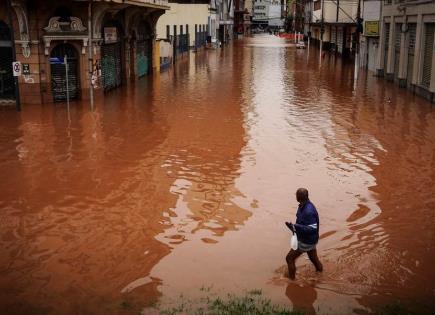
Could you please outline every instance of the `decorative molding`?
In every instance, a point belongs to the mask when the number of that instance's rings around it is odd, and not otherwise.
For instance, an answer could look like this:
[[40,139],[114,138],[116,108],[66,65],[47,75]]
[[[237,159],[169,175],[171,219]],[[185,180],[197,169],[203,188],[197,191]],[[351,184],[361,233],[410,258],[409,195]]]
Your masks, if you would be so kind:
[[70,17],[70,21],[69,22],[65,22],[59,21],[61,17],[57,16],[53,17],[51,17],[49,21],[48,26],[44,27],[44,30],[48,33],[54,33],[73,32],[80,33],[86,31],[87,29],[83,24],[80,18],[76,17]]
[[87,30],[86,26],[85,28],[84,26],[81,20],[82,19],[80,19],[76,17],[70,17],[71,23],[70,22],[70,27],[72,31],[82,32]]
[[15,2],[12,2],[12,6],[16,14],[18,22],[19,27],[20,37],[19,44],[20,42],[22,50],[22,54],[25,58],[29,58],[31,54],[30,45],[29,29],[28,24],[28,20],[26,12],[23,7],[22,4],[17,1],[13,1]]
[[87,35],[45,35],[43,36],[44,46],[44,52],[46,56],[48,56],[50,52],[51,42],[54,41],[82,41],[82,46],[81,51],[82,55],[86,55],[86,48],[88,45],[88,39]]

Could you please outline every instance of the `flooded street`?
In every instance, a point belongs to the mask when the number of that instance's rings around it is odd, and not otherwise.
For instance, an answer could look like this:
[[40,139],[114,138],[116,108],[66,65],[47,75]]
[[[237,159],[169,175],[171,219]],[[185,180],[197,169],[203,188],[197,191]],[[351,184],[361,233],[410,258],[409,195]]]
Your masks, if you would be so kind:
[[[95,112],[90,112],[88,102],[71,104],[70,121],[64,105],[25,106],[20,114],[10,110],[0,110],[0,267],[1,313],[56,314],[98,314],[137,313],[159,302],[165,307],[175,306],[180,296],[194,300],[206,291],[224,296],[228,293],[243,294],[248,290],[259,289],[273,302],[321,314],[342,314],[371,312],[380,305],[399,300],[428,306],[435,297],[435,107],[421,98],[369,74],[362,73],[356,85],[353,81],[353,64],[344,64],[341,59],[326,56],[319,69],[318,50],[297,50],[282,40],[269,35],[234,42],[233,47],[193,54],[168,71],[139,80],[135,86],[114,90],[98,100]],[[319,256],[324,266],[324,274],[316,274],[306,255],[298,258],[296,282],[285,279],[285,256],[289,249],[290,234],[283,222],[294,221],[297,207],[295,192],[298,187],[307,187],[320,215]]]

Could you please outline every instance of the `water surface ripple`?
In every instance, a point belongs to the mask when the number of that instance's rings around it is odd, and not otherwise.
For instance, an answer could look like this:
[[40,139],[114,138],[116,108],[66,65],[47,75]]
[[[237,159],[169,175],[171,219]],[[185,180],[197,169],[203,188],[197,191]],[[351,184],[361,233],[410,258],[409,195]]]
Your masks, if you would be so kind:
[[[362,73],[358,82],[353,82],[353,66],[327,55],[319,68],[317,50],[296,50],[292,44],[271,36],[257,36],[221,50],[203,51],[185,58],[169,71],[149,77],[99,98],[96,112],[89,112],[87,102],[73,103],[69,119],[64,105],[25,106],[21,113],[5,110],[0,111],[0,225],[0,313],[116,314],[120,312],[137,312],[158,301],[167,307],[175,304],[180,294],[193,299],[200,295],[200,288],[209,287],[218,294],[241,293],[258,287],[275,302],[314,312],[335,314],[370,311],[379,305],[397,300],[430,303],[435,296],[435,229],[435,108],[429,103],[370,74]],[[299,258],[296,282],[286,281],[284,258],[289,248],[289,234],[283,223],[294,218],[297,206],[293,193],[300,186],[306,186],[320,213],[321,239],[318,248],[326,272],[317,275],[305,257]]]

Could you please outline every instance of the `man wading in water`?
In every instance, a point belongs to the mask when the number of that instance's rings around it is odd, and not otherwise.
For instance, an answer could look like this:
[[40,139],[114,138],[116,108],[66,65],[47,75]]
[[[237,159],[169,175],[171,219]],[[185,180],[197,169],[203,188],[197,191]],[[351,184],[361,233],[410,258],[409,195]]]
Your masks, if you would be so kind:
[[317,211],[315,207],[308,198],[308,190],[304,188],[299,188],[296,193],[296,198],[299,203],[299,205],[296,216],[296,224],[285,222],[288,228],[294,233],[296,233],[298,241],[298,246],[297,250],[291,249],[289,253],[287,254],[286,259],[290,279],[295,279],[296,270],[295,261],[302,253],[307,252],[310,260],[314,265],[317,271],[320,272],[324,269],[317,255],[316,245],[317,245],[319,238],[319,219]]

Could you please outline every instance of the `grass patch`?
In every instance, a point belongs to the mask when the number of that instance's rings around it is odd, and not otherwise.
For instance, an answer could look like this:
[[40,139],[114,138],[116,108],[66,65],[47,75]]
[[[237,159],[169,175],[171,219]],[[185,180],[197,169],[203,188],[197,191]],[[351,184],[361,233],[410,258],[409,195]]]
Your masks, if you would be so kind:
[[249,296],[250,295],[262,295],[262,290],[260,289],[254,289],[250,291],[248,291]]
[[132,309],[132,305],[127,301],[124,301],[120,303],[120,308],[125,310],[129,310]]
[[242,296],[229,295],[224,299],[219,297],[211,299],[212,298],[203,299],[204,304],[193,307],[192,303],[184,301],[182,302],[176,307],[169,310],[160,311],[160,315],[194,314],[195,315],[244,315],[248,314],[253,315],[302,315],[306,313],[298,311],[293,311],[285,307],[273,304],[270,299],[264,298],[262,296],[262,290],[256,289],[248,292],[246,295]]

